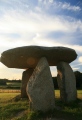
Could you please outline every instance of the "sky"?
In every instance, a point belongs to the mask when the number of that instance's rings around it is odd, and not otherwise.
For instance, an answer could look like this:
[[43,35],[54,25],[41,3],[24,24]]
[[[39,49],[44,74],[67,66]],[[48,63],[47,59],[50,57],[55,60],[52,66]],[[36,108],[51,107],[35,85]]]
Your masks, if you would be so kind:
[[[56,46],[68,47],[74,49],[78,55],[77,59],[70,64],[73,70],[82,72],[82,0],[0,0],[0,56],[3,51],[13,48],[23,46],[35,45],[42,46],[47,46],[49,47]],[[22,77],[22,72],[25,70],[11,68],[7,68],[6,66],[1,63],[0,64],[0,78],[13,79],[21,79]],[[54,67],[50,67],[52,75],[52,76],[56,76],[57,75],[57,71],[55,65]]]

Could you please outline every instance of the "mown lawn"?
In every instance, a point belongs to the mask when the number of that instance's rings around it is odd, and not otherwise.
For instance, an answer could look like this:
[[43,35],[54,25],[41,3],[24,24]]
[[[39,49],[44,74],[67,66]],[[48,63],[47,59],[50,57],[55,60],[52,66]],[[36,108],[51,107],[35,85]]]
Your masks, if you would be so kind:
[[19,94],[20,93],[0,93],[0,104],[3,103],[7,102]]
[[77,97],[80,99],[82,99],[82,90],[77,90]]
[[78,95],[77,93],[78,98],[77,100],[68,104],[63,103],[60,99],[59,96],[59,90],[56,90],[55,93],[56,101],[55,99],[56,108],[52,111],[48,111],[47,113],[43,113],[40,111],[35,111],[37,112],[31,111],[29,109],[29,101],[26,99],[21,99],[18,101],[14,101],[13,98],[18,95],[21,93],[0,93],[0,120],[50,120],[50,118],[58,118],[56,119],[61,120],[61,117],[64,120],[82,120],[82,90],[79,90],[77,91]]

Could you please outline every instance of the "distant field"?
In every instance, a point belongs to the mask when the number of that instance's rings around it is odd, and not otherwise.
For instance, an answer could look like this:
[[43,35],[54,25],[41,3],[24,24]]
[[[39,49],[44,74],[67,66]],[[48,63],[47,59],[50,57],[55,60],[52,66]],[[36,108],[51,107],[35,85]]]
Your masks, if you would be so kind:
[[7,82],[6,85],[0,85],[0,89],[20,89],[21,87],[21,83],[19,82]]
[[[11,94],[16,93],[17,93],[17,94],[21,92],[20,88],[19,90],[17,89],[0,89],[0,93],[13,93]],[[82,90],[77,90],[77,98],[82,99]],[[54,91],[55,95],[56,98],[60,98],[60,91],[58,90],[56,90]]]
[[11,89],[0,89],[0,93],[20,93],[20,90],[17,90],[13,89],[15,90]]
[[[82,99],[82,90],[77,90],[77,98]],[[55,97],[58,98],[59,98],[60,94],[60,91],[59,90],[55,90]]]
[[[6,101],[6,97],[8,99],[12,98],[21,93],[21,91],[19,90],[14,90],[8,89],[10,90],[6,89],[2,89],[2,91],[0,88],[0,101],[2,98],[4,102],[4,98]],[[82,90],[77,90],[77,98],[82,99]],[[55,98],[60,98],[60,91],[59,90],[55,90]]]
[[77,90],[77,98],[82,99],[82,90]]
[[21,83],[13,82],[7,82],[7,85],[10,86],[16,86],[20,87],[21,85]]

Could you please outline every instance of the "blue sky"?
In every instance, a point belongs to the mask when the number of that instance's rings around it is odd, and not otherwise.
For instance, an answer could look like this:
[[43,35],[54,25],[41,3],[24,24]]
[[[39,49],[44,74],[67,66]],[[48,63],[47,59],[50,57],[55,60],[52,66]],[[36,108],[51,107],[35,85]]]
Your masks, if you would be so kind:
[[[32,45],[47,46],[51,47],[52,46],[62,46],[72,48],[77,51],[78,56],[76,60],[70,64],[72,68],[74,71],[79,70],[81,73],[82,71],[82,0],[0,0],[0,54],[4,51],[15,47]],[[20,74],[24,71],[19,69],[8,68],[1,63],[0,64],[0,78],[16,79],[20,79],[22,76],[22,74]],[[56,69],[55,67],[51,67],[52,75],[54,76],[57,74]]]

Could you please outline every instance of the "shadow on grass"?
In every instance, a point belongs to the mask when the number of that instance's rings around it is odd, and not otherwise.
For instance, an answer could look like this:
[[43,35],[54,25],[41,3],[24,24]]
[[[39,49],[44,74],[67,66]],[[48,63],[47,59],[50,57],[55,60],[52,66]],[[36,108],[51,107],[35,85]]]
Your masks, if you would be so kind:
[[78,99],[75,101],[68,103],[63,103],[60,99],[56,99],[56,108],[53,110],[47,111],[49,112],[44,113],[40,111],[37,111],[33,112],[35,111],[30,111],[28,114],[27,118],[29,119],[27,120],[48,120],[48,118],[52,118],[50,119],[55,118],[59,120],[63,119],[64,120],[82,120],[82,106],[80,106],[80,104],[82,101],[79,99]]
[[[49,110],[49,111],[44,113],[41,111],[30,111],[29,108],[29,102],[26,98],[26,100],[22,100],[21,101],[20,96],[16,96],[14,99],[9,102],[0,104],[0,120],[11,120],[11,118],[13,118],[17,116],[18,113],[21,117],[20,119],[20,117],[14,120],[50,120],[51,117],[51,119],[52,120],[52,118],[55,118],[59,120],[82,120],[82,100],[78,99],[75,101],[68,103],[63,103],[60,99],[56,98],[55,102],[56,106],[54,110]],[[26,111],[24,115],[22,117],[19,113],[23,112],[21,111]]]

